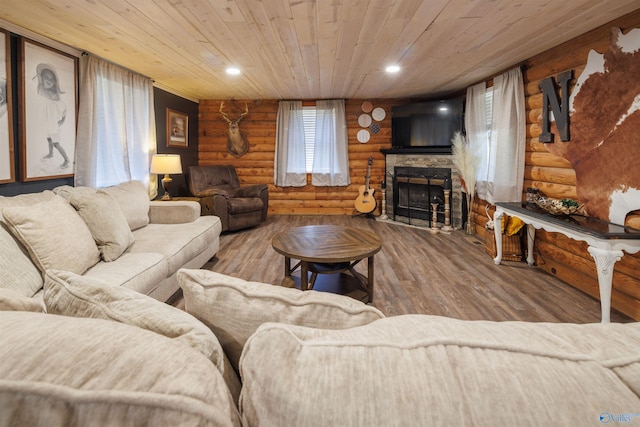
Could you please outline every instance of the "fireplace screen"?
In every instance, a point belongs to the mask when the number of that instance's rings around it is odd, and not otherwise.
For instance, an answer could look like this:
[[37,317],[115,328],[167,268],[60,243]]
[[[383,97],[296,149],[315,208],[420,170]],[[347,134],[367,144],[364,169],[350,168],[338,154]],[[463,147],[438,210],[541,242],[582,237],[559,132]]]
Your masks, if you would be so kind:
[[396,167],[394,171],[393,184],[393,216],[395,221],[397,216],[407,218],[410,224],[414,219],[431,226],[434,205],[436,209],[437,222],[444,222],[444,191],[446,183],[451,184],[451,168],[430,168]]

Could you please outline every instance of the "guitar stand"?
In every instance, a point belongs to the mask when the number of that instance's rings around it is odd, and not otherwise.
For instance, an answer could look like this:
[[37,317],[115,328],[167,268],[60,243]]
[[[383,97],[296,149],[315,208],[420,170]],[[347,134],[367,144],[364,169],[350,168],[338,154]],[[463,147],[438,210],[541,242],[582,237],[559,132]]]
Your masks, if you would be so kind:
[[352,215],[352,217],[364,217],[368,219],[375,219],[375,214],[374,216],[373,212],[369,212],[371,213],[357,213]]

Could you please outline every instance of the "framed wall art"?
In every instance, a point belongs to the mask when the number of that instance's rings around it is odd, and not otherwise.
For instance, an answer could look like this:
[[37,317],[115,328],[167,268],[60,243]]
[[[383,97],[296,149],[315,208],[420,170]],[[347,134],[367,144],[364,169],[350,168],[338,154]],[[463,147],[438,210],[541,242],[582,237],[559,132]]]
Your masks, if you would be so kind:
[[0,29],[0,183],[7,183],[15,181],[14,148],[12,108],[11,77],[11,73],[10,37],[7,31]]
[[71,55],[23,38],[21,44],[19,68],[20,110],[20,147],[22,171],[22,181],[28,181],[73,176],[75,152],[78,97],[77,91],[78,83],[78,58]]
[[167,136],[167,147],[188,148],[188,115],[183,113],[178,112],[167,107],[166,114],[166,120],[167,128],[166,132]]

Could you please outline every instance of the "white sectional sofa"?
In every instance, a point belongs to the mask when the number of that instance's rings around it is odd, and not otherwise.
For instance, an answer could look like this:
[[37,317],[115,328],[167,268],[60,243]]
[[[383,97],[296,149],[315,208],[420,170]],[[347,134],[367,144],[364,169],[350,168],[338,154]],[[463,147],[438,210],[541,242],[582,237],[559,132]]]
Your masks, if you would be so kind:
[[63,186],[50,191],[7,197],[0,196],[0,247],[2,254],[0,261],[0,288],[10,289],[21,295],[42,300],[43,274],[48,269],[64,270],[132,289],[161,301],[167,301],[179,288],[175,273],[181,268],[199,268],[215,255],[219,248],[220,220],[215,216],[201,216],[199,203],[188,201],[150,201],[146,187],[139,181],[132,181],[104,189]]
[[[129,183],[103,190],[61,188],[40,194],[1,198],[0,261],[0,426],[110,426],[133,425],[174,426],[507,426],[632,424],[640,419],[640,323],[587,325],[513,322],[468,321],[427,315],[385,316],[376,308],[344,296],[246,281],[199,268],[217,251],[220,224],[216,217],[198,217],[199,205],[180,202],[148,202],[139,183]],[[185,311],[162,302],[180,287],[184,293]]]

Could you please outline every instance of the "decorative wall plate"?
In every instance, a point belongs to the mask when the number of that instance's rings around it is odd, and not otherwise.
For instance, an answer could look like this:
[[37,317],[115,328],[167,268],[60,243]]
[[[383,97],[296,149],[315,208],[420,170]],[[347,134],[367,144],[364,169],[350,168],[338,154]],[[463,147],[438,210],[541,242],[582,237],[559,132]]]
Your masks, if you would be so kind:
[[378,107],[373,110],[372,115],[373,119],[377,121],[381,121],[386,117],[386,113],[384,109],[380,107]]
[[373,107],[372,103],[368,101],[366,101],[362,103],[361,107],[362,111],[366,113],[370,113],[372,111]]
[[361,127],[366,128],[372,123],[372,119],[370,115],[368,114],[361,114],[358,119],[358,122]]
[[374,123],[369,126],[369,129],[373,135],[378,134],[380,130],[380,126],[378,123]]
[[357,132],[357,139],[360,143],[364,143],[368,142],[370,138],[370,134],[368,130],[363,129]]

